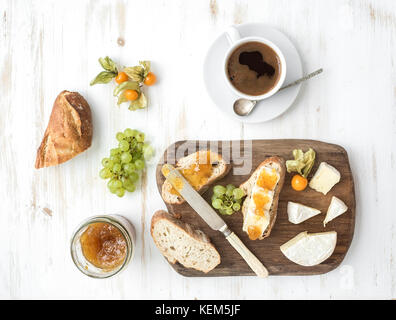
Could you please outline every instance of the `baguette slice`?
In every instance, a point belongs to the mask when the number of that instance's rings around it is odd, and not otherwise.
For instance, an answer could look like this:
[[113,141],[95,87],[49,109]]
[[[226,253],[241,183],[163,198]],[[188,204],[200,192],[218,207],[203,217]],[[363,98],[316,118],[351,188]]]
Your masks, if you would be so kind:
[[190,225],[175,218],[165,211],[159,209],[153,216],[151,222],[151,234],[154,242],[160,251],[168,260],[172,264],[178,262],[187,268],[192,268],[206,273],[214,269],[221,261],[220,256],[215,247],[211,244],[210,240],[202,231],[193,229]]
[[[225,176],[229,171],[231,169],[231,165],[226,163],[222,156],[210,150],[201,150],[179,159],[176,164],[175,168],[181,171],[190,168],[198,163],[205,164],[212,163],[212,172],[210,176],[205,183],[199,184],[197,186],[193,186],[200,194],[204,193],[208,189],[211,184]],[[162,186],[162,190],[161,194],[164,201],[169,204],[181,204],[185,201],[179,194],[171,192],[173,188],[171,184],[166,180],[165,181]]]
[[91,146],[93,128],[92,123],[91,110],[86,100],[77,92],[62,91],[57,97],[54,103],[49,122],[42,141],[37,153],[35,168],[37,169],[45,167],[57,165],[67,161],[84,151]]
[[[264,167],[275,169],[279,175],[279,179],[274,190],[272,203],[269,212],[269,221],[268,225],[262,232],[258,239],[261,240],[269,236],[274,225],[276,220],[277,214],[279,195],[283,186],[285,175],[286,170],[285,163],[284,159],[276,156],[270,157],[263,161],[252,174],[249,179],[240,185],[240,188],[244,190],[244,191],[247,196],[242,206],[242,210],[244,222],[244,228],[245,230],[245,224],[248,214],[248,210],[252,197],[252,191],[254,187],[259,176],[260,171]],[[243,231],[247,232],[247,230]]]

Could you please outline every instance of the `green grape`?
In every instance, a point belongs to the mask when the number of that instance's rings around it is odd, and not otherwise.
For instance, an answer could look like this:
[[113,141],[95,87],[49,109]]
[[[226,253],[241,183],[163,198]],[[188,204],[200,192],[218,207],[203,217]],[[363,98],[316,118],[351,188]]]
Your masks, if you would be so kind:
[[132,179],[125,179],[123,182],[123,186],[126,190],[130,192],[134,192],[136,188],[136,187],[132,181],[130,180]]
[[128,152],[123,152],[121,155],[121,162],[123,163],[127,163],[131,162],[132,158],[131,154]]
[[121,170],[121,164],[119,163],[115,163],[113,166],[112,171],[115,173],[119,173]]
[[137,135],[139,131],[135,129],[132,129],[132,137],[136,137],[136,135]]
[[134,139],[132,139],[130,143],[130,149],[133,150],[135,149],[137,145],[137,141]]
[[103,158],[101,162],[102,166],[106,168],[107,167],[109,167],[109,165],[108,165],[111,160],[108,158]]
[[220,208],[219,211],[219,213],[225,215],[226,213],[225,209],[224,208]]
[[129,147],[129,143],[127,141],[123,140],[119,142],[119,148],[123,151],[128,151],[130,146]]
[[132,185],[125,186],[125,189],[129,192],[134,192],[136,190],[136,186],[134,184],[130,184]]
[[126,173],[130,174],[135,172],[136,168],[136,166],[132,163],[127,163],[123,165],[123,168]]
[[124,135],[127,137],[133,137],[134,133],[132,129],[128,128],[124,130]]
[[141,142],[137,142],[136,147],[137,151],[141,151],[139,152],[143,151],[143,143]]
[[230,215],[234,214],[233,213],[233,209],[231,208],[226,208],[225,210],[225,214]]
[[138,142],[144,142],[145,138],[145,134],[142,132],[138,132],[135,137]]
[[243,197],[245,194],[243,190],[239,188],[235,188],[233,191],[233,195],[236,200],[243,198]]
[[220,185],[216,185],[213,189],[214,194],[218,195],[219,196],[223,195],[224,193],[225,195],[226,189],[225,187]]
[[235,211],[239,211],[241,207],[239,203],[234,203],[232,207],[233,210]]
[[233,196],[233,191],[235,188],[236,187],[231,184],[228,184],[226,187],[226,196],[231,197]]
[[110,150],[110,154],[111,156],[119,154],[121,151],[119,148],[114,148]]
[[116,179],[114,181],[114,186],[113,184],[114,188],[116,188],[117,189],[122,187],[122,182],[120,180]]
[[113,163],[113,165],[116,163],[120,162],[120,156],[118,155],[111,155],[110,158]]
[[115,194],[118,189],[114,188],[112,188],[108,187],[111,193]]
[[212,205],[215,209],[219,209],[221,208],[223,203],[221,199],[214,199],[216,200],[212,201]]
[[138,170],[143,170],[145,166],[145,164],[143,160],[138,159],[138,160],[135,161],[135,165]]
[[107,184],[108,188],[111,189],[115,189],[115,181],[118,179],[113,178],[109,180]]
[[152,158],[154,154],[154,149],[151,145],[147,144],[144,144],[143,147],[143,156],[145,160],[148,160]]
[[116,139],[121,142],[125,137],[124,133],[120,132],[119,131],[116,135]]
[[109,168],[104,168],[100,170],[99,175],[102,179],[107,179],[111,177],[111,172]]
[[121,187],[117,189],[115,194],[119,197],[123,197],[125,193],[125,189]]
[[132,172],[129,176],[129,179],[133,182],[137,182],[139,180],[139,176],[136,172]]
[[[219,198],[214,194],[213,194],[211,198],[211,202],[215,201],[215,200]],[[221,200],[221,199],[220,198],[220,200]]]

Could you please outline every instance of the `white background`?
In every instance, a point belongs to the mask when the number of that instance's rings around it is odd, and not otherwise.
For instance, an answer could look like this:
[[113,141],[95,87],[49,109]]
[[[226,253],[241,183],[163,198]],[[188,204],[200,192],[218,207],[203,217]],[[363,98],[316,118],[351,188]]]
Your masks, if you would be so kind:
[[[1,0],[0,5],[0,282],[0,298],[102,298],[106,299],[183,298],[191,299],[348,298],[396,298],[396,213],[395,209],[396,93],[396,1],[347,1],[303,0],[214,1],[159,0],[145,1],[41,1]],[[325,275],[305,277],[273,277],[258,280],[252,277],[217,278],[185,278],[175,273],[155,247],[149,234],[150,219],[155,210],[165,207],[156,188],[153,163],[149,168],[139,191],[120,199],[110,193],[98,175],[101,160],[115,144],[115,133],[128,127],[144,130],[159,154],[171,143],[180,139],[235,139],[306,138],[341,144],[348,152],[355,179],[357,204],[355,237],[342,266]],[[304,70],[308,72],[324,67],[324,74],[304,85],[293,107],[279,118],[265,124],[245,125],[224,116],[207,96],[202,79],[202,62],[209,44],[228,26],[245,22],[264,22],[281,30],[294,42],[302,57]],[[69,252],[69,243],[73,230],[80,221],[92,215],[104,213],[122,213],[134,223],[137,231],[137,248],[135,258],[121,275],[105,280],[95,280],[82,275],[72,263]],[[36,150],[40,143],[56,96],[63,89],[79,91],[89,101],[93,114],[94,135],[92,147],[79,156],[60,166],[38,170],[34,169]],[[131,112],[124,106],[117,108],[111,85],[89,86],[89,82],[101,69],[96,59],[107,54],[123,65],[135,65],[139,60],[150,59],[159,82],[148,90],[150,105],[147,110]],[[126,41],[123,47],[116,42],[119,36]]]

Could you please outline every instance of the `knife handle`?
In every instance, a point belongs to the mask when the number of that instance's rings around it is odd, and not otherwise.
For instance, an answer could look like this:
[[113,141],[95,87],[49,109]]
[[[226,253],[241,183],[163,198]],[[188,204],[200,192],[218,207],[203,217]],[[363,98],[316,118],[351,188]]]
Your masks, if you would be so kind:
[[264,278],[268,276],[268,271],[265,267],[257,258],[242,242],[234,232],[231,232],[226,238],[229,242],[234,248],[242,257],[256,274],[258,277],[262,277]]

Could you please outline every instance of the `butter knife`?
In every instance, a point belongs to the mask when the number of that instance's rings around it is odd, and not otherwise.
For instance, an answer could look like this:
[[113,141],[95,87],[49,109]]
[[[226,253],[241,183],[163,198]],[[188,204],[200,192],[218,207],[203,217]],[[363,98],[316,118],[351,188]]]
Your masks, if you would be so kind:
[[268,277],[268,271],[262,263],[257,258],[242,242],[235,233],[231,231],[225,222],[201,196],[187,181],[181,174],[179,171],[169,164],[165,164],[162,168],[162,173],[169,182],[201,217],[212,229],[222,232],[227,240],[242,257],[253,271],[255,272],[258,277]]

